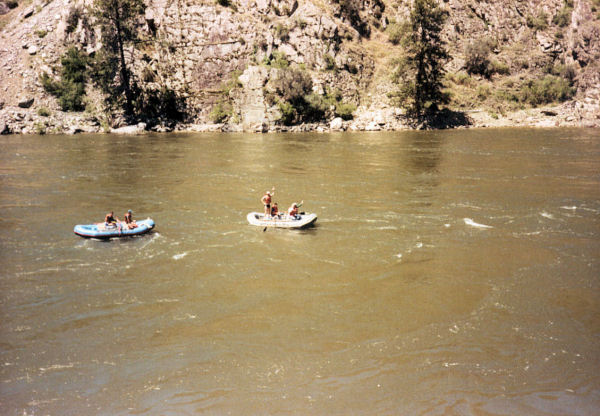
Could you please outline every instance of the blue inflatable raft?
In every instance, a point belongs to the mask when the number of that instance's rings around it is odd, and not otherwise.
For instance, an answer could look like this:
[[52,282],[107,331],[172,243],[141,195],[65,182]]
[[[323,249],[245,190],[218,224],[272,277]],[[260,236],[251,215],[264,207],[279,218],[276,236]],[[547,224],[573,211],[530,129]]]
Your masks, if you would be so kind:
[[103,223],[99,223],[86,225],[76,225],[74,228],[74,233],[85,238],[93,238],[104,239],[124,237],[139,235],[146,233],[153,229],[155,225],[154,220],[148,218],[144,220],[136,221],[137,227],[135,228],[129,229],[125,223],[120,223],[115,226],[107,226]]

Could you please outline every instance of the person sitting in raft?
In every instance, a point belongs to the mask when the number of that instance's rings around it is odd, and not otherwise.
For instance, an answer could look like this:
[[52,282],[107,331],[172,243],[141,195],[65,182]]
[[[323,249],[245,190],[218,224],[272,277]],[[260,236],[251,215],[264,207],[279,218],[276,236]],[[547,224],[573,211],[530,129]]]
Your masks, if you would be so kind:
[[263,204],[265,208],[264,209],[264,215],[266,219],[270,214],[271,210],[272,195],[273,197],[275,188],[273,187],[272,191],[271,192],[267,191],[265,193],[261,199],[261,201]]
[[278,205],[275,201],[272,206],[270,214],[272,217],[276,217],[279,218]]
[[133,229],[137,227],[138,227],[135,220],[132,219],[132,210],[128,210],[127,213],[124,214],[124,221],[128,229]]
[[107,227],[112,227],[116,226],[119,221],[118,218],[115,218],[114,215],[113,211],[110,211],[105,217],[105,221],[104,225]]
[[294,202],[290,207],[288,210],[288,215],[293,219],[297,219],[298,217],[298,204]]

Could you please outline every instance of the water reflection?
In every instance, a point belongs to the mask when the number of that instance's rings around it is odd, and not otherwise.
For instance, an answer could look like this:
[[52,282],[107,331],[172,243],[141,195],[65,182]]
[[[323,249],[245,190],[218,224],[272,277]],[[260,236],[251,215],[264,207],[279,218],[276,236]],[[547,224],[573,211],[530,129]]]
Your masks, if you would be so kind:
[[429,132],[418,135],[414,134],[409,135],[405,160],[405,164],[410,174],[410,188],[414,204],[421,207],[431,207],[435,198],[435,189],[440,185],[440,175],[439,168],[442,161],[442,154],[443,136],[436,132]]

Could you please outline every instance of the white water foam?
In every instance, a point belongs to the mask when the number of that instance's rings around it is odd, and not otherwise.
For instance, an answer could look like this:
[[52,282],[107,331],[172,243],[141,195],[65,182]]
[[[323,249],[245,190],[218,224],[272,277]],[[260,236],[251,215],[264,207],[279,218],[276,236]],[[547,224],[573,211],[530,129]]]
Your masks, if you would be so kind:
[[474,221],[470,218],[464,218],[464,223],[467,225],[479,228],[495,228],[492,226],[487,225],[479,223],[478,223]]
[[175,260],[179,260],[185,257],[186,255],[187,257],[188,252],[184,252],[184,253],[177,254],[172,256],[173,259]]

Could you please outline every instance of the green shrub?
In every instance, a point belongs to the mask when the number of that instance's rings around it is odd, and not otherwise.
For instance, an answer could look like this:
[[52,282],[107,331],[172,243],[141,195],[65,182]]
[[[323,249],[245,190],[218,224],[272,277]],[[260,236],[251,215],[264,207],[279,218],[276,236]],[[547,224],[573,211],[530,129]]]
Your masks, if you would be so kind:
[[356,105],[351,103],[345,103],[341,102],[336,105],[335,110],[336,115],[340,117],[345,120],[350,120],[353,118],[353,114],[356,109]]
[[37,111],[37,113],[39,116],[46,117],[50,116],[51,114],[50,110],[45,107],[40,107]]
[[69,11],[66,21],[66,26],[65,30],[67,34],[74,32],[78,25],[79,21],[83,16],[83,9],[78,6],[73,6]]
[[44,90],[50,94],[54,95],[58,92],[59,88],[59,83],[51,78],[46,72],[43,72],[40,76],[40,81]]
[[476,90],[477,97],[481,100],[483,101],[489,97],[491,93],[491,88],[487,85],[479,85]]
[[312,80],[310,76],[307,72],[292,68],[286,68],[279,71],[277,78],[273,81],[273,85],[277,94],[286,101],[292,104],[298,104],[304,102],[304,96],[308,94],[312,91]]
[[210,118],[213,123],[222,123],[228,119],[232,114],[232,109],[231,105],[227,102],[223,101],[219,101],[212,109],[209,115]]
[[473,80],[472,79],[467,72],[460,72],[455,75],[454,79],[457,84],[462,85],[466,85],[466,86],[470,85]]
[[288,125],[303,121],[317,121],[337,116],[341,117],[347,120],[353,117],[352,113],[356,110],[356,105],[344,103],[342,94],[337,90],[329,90],[323,95],[312,92],[312,80],[307,72],[294,68],[280,70],[277,78],[270,83],[276,93],[264,93],[270,105],[277,104],[281,113],[280,121],[284,124]]
[[285,53],[278,51],[273,51],[273,52],[270,59],[269,60],[269,65],[273,67],[273,68],[277,68],[281,69],[290,67],[289,66],[289,62]]
[[134,106],[137,114],[141,114],[147,119],[161,119],[165,118],[169,120],[183,120],[186,113],[186,99],[175,91],[163,85],[159,88],[151,88],[141,89],[137,91]]
[[388,39],[392,44],[396,45],[400,43],[404,34],[404,28],[401,24],[395,23],[391,23],[387,26],[386,30],[387,36],[388,34]]
[[552,74],[560,77],[568,81],[572,87],[575,81],[577,74],[576,68],[572,65],[558,64],[553,67],[551,71]]
[[156,79],[156,74],[153,69],[149,66],[145,66],[142,71],[141,78],[143,82],[148,83],[154,82]]
[[491,53],[491,49],[489,43],[479,39],[478,41],[472,42],[467,45],[465,52],[465,68],[467,73],[481,75],[487,77],[491,76],[489,54]]
[[304,97],[305,104],[299,107],[299,111],[301,111],[301,115],[304,120],[310,120],[310,121],[323,119],[328,112],[331,105],[325,96],[318,94],[314,93],[310,93]]
[[304,29],[307,27],[308,23],[304,20],[300,18],[297,18],[296,23],[299,28],[303,30]]
[[552,19],[552,23],[559,26],[560,27],[565,27],[569,25],[571,21],[572,7],[571,7],[567,4],[565,4],[557,13]]
[[44,122],[36,122],[34,125],[34,129],[37,135],[43,135],[47,133],[46,129],[48,128]]
[[46,36],[48,32],[45,30],[37,30],[34,32],[40,39],[45,37]]
[[275,36],[281,40],[285,42],[285,41],[289,40],[289,34],[290,30],[288,27],[281,24],[277,24],[275,28]]
[[82,51],[74,47],[70,47],[61,59],[60,79],[56,81],[51,78],[45,73],[41,74],[40,79],[42,85],[47,92],[57,97],[62,110],[65,111],[82,111],[84,107],[85,86],[87,78],[87,65],[88,59],[86,54]]
[[231,119],[233,115],[233,106],[231,102],[230,93],[233,89],[240,88],[242,85],[238,78],[241,74],[241,71],[237,70],[231,73],[229,79],[221,84],[220,89],[220,94],[221,96],[219,100],[213,107],[209,115],[209,117],[213,123],[221,123]]
[[85,109],[83,98],[85,95],[85,91],[84,84],[75,82],[70,80],[62,83],[62,87],[61,94],[58,98],[59,104],[64,111],[81,111]]
[[496,98],[497,99],[502,102],[511,102],[516,103],[520,101],[520,99],[518,95],[513,91],[504,89],[498,89],[494,94]]
[[325,69],[329,71],[332,71],[336,69],[336,65],[335,60],[331,55],[327,54],[325,54],[324,57],[325,65]]
[[528,27],[533,29],[537,31],[538,30],[545,30],[548,26],[548,15],[541,9],[536,16],[528,15],[526,18],[526,23]]
[[347,20],[362,36],[368,37],[370,34],[370,29],[367,21],[361,17],[360,12],[363,6],[363,2],[360,0],[332,0],[336,3],[340,5],[340,12],[343,18]]
[[501,75],[506,75],[510,74],[510,70],[509,66],[505,63],[499,61],[493,60],[489,68],[491,74],[492,73],[493,73]]
[[283,124],[288,125],[292,125],[296,117],[296,111],[292,104],[286,101],[283,101],[278,104],[279,109],[281,113],[281,117],[280,120]]
[[565,101],[573,97],[575,90],[566,79],[552,75],[546,75],[544,78],[530,81],[523,86],[521,93],[521,101],[529,104],[533,106],[541,105],[553,102],[560,102]]

